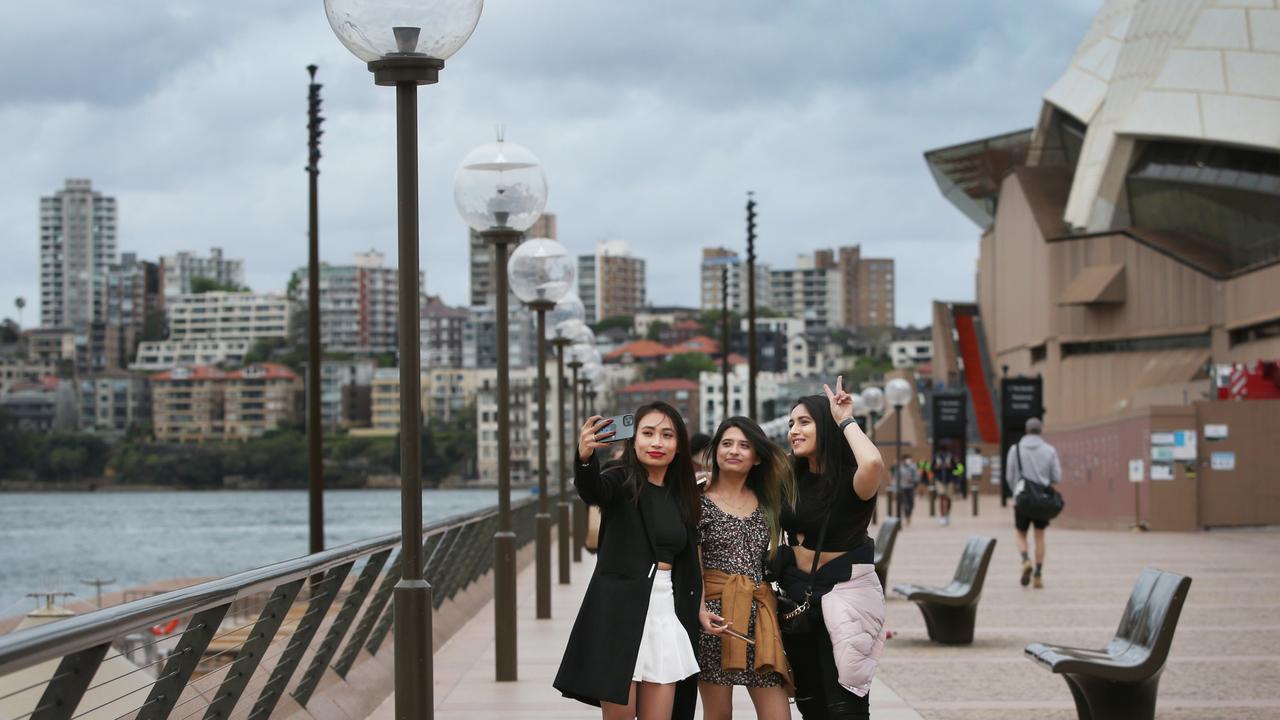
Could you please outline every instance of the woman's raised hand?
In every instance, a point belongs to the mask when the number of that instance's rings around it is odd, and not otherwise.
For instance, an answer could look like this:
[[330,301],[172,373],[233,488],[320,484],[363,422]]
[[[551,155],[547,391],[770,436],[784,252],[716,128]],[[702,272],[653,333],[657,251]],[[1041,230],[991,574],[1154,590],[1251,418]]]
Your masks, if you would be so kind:
[[824,384],[823,388],[829,401],[833,419],[837,424],[853,417],[853,402],[852,395],[843,389],[842,376],[838,376],[835,391],[831,389],[829,385]]
[[609,424],[609,420],[598,415],[592,415],[585,423],[582,428],[578,445],[578,451],[581,462],[587,462],[597,448],[606,447],[608,443],[603,441],[613,436],[617,432],[613,430],[603,433],[599,432],[602,428]]

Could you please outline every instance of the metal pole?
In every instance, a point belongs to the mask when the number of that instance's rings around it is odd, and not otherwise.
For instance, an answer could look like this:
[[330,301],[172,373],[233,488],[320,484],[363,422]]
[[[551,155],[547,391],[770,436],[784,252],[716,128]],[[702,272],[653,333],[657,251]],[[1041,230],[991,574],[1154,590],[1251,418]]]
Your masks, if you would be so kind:
[[748,326],[747,330],[748,350],[748,396],[747,415],[753,421],[757,419],[757,338],[755,322],[756,318],[754,282],[755,256],[754,250],[755,232],[755,203],[752,192],[748,192],[747,213],[747,304]]
[[558,513],[557,526],[557,549],[559,561],[559,584],[570,584],[571,546],[570,524],[571,520],[571,507],[567,493],[566,480],[569,466],[566,462],[566,445],[567,441],[565,407],[564,349],[566,344],[558,338],[554,343],[557,361],[557,387],[556,398],[558,422],[558,450],[559,460],[558,467],[560,496],[557,506]]
[[[308,302],[307,333],[308,350],[306,392],[306,431],[308,443],[309,553],[314,554],[324,550],[323,479],[322,439],[323,431],[320,408],[321,399],[320,302],[318,210],[319,140],[320,134],[320,84],[315,83],[316,64],[306,66],[312,80],[309,86],[309,163],[307,167],[309,182]],[[318,581],[321,576],[317,575],[313,579]]]
[[[872,411],[868,411],[868,422],[869,438],[874,446],[875,442],[876,413]],[[878,507],[879,503],[878,502],[872,505],[872,523],[878,522]]]
[[730,348],[728,293],[728,266],[723,266],[721,275],[722,289],[721,317],[722,345],[721,349],[722,409],[721,421],[729,417],[729,346]]
[[[586,505],[579,497],[573,501],[574,506],[573,519],[573,562],[581,562],[587,524]],[[585,421],[580,412],[578,386],[578,370],[581,365],[576,362],[571,362],[572,381],[573,425],[575,430],[580,429]],[[571,451],[577,463],[578,453],[576,443]]]
[[551,559],[550,552],[551,530],[551,518],[549,506],[547,473],[546,372],[546,312],[552,303],[530,305],[535,311],[537,323],[537,382],[538,426],[538,511],[536,518],[535,560],[536,564],[536,618],[548,620],[551,616]]
[[417,83],[396,83],[397,132],[399,283],[400,449],[402,532],[402,578],[394,590],[396,718],[433,718],[432,603],[431,587],[425,580],[421,538],[423,532],[420,451],[421,422],[420,413],[420,352],[419,311]]
[[[895,405],[896,447],[896,470],[897,476],[895,480],[899,489],[898,493],[904,492],[901,482],[902,474],[902,450],[901,427],[901,413],[903,405]],[[902,497],[899,495],[896,506],[896,516],[901,522],[902,512]]]
[[509,295],[507,269],[508,244],[519,241],[519,233],[508,229],[486,230],[486,238],[494,247],[494,270],[496,282],[497,338],[497,386],[499,523],[494,538],[495,568],[495,641],[496,647],[495,668],[497,681],[517,681],[517,636],[515,548],[515,535],[512,529],[510,490],[510,398],[508,316]]

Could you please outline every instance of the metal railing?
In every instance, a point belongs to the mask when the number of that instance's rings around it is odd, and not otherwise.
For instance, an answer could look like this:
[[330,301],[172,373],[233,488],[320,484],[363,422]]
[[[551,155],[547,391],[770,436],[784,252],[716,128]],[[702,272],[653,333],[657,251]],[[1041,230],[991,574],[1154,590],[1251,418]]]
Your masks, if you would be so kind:
[[[389,534],[0,636],[0,720],[193,719],[268,718],[286,696],[304,708],[328,672],[345,679],[363,651],[376,656],[394,624],[392,594],[401,575],[400,534]],[[435,522],[423,530],[424,575],[432,585],[435,610],[492,569],[499,509],[493,507]],[[534,540],[537,498],[529,498],[511,506],[517,548]]]

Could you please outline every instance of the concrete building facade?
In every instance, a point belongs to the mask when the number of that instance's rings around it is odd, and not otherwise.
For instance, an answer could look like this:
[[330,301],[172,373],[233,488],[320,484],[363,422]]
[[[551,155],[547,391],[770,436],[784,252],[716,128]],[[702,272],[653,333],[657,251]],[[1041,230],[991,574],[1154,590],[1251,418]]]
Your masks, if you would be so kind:
[[103,321],[106,316],[106,291],[108,270],[117,259],[117,204],[115,198],[95,191],[90,179],[67,179],[63,189],[50,196],[40,198],[40,325],[47,328],[62,327],[81,332],[93,321]]
[[[723,289],[727,286],[729,311],[745,315],[748,310],[747,280],[746,263],[736,252],[720,247],[711,247],[702,249],[702,260],[700,268],[700,308],[705,311],[722,309]],[[758,261],[755,265],[755,293],[757,310],[774,307],[770,266]],[[727,284],[722,281],[727,279]]]
[[645,307],[646,299],[645,259],[631,256],[625,242],[618,240],[600,241],[594,254],[579,256],[577,274],[578,294],[583,303],[588,324],[596,323],[607,318],[623,316],[633,317]]
[[226,285],[244,286],[244,260],[224,257],[222,248],[212,247],[208,257],[202,257],[193,252],[183,251],[160,258],[160,270],[163,287],[163,294],[166,299],[192,293],[192,279],[200,277]]

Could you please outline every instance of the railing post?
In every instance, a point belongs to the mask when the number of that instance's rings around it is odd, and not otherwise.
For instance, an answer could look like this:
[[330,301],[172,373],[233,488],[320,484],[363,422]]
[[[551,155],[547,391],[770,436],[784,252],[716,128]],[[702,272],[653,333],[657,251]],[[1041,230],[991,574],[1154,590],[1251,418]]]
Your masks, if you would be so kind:
[[230,607],[230,602],[198,613],[191,618],[177,646],[169,656],[160,675],[157,679],[139,713],[135,716],[136,720],[162,720],[168,717],[179,698]]
[[219,687],[204,716],[204,720],[222,720],[230,716],[288,613],[303,584],[302,578],[276,588],[263,608],[248,637],[238,651],[230,669]]
[[111,645],[108,642],[66,656],[60,661],[51,681],[47,685],[34,711],[31,715],[31,720],[70,720]]

